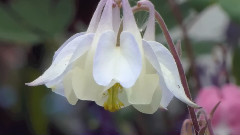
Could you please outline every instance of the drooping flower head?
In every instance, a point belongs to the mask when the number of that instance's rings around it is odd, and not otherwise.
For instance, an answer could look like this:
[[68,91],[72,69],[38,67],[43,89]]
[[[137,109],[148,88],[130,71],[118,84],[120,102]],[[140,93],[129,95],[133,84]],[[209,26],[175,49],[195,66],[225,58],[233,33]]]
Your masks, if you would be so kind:
[[[121,0],[121,4],[115,2],[114,0],[101,0],[93,16],[87,31],[83,33],[76,34],[66,41],[55,53],[52,64],[40,77],[26,85],[33,86],[44,84],[55,92],[66,97],[71,104],[76,104],[77,99],[94,101],[99,105],[112,112],[118,110],[131,104],[140,111],[146,113],[153,113],[160,107],[166,108],[174,96],[191,106],[197,106],[188,99],[184,92],[176,65],[172,55],[163,45],[155,41],[155,32],[154,6],[148,1],[144,0],[139,2],[149,7],[150,11],[145,33],[143,39],[138,28],[131,8],[129,4],[128,0]],[[120,15],[120,5],[121,5],[123,15]]]

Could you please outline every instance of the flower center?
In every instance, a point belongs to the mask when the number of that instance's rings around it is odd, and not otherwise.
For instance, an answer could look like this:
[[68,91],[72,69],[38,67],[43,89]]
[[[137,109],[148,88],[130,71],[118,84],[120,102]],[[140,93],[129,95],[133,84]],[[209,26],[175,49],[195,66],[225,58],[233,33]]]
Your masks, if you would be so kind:
[[122,90],[122,86],[118,83],[114,84],[111,88],[108,89],[108,98],[105,102],[103,106],[104,106],[104,109],[110,111],[110,112],[114,112],[122,108],[125,105],[119,100],[118,95],[118,93]]

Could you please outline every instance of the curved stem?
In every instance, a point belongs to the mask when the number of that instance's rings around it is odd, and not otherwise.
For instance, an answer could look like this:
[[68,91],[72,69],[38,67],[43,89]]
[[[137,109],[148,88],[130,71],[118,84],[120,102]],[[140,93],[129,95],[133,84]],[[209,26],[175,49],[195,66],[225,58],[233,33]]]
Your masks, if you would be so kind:
[[[186,94],[188,98],[192,100],[191,96],[187,82],[185,74],[180,60],[176,51],[175,46],[170,35],[168,31],[168,29],[161,15],[156,11],[155,12],[155,18],[160,26],[163,32],[166,39],[171,52],[175,60],[179,73],[180,77],[185,93]],[[198,135],[200,130],[196,115],[193,107],[188,106],[188,110],[193,123],[194,128],[196,135]],[[139,6],[135,6],[134,8],[133,6],[133,12],[144,11],[149,11],[148,7],[144,6],[138,7]]]
[[179,7],[174,0],[168,0],[169,3],[173,13],[183,33],[183,38],[185,42],[187,55],[191,65],[191,67],[190,65],[191,71],[196,82],[196,90],[198,90],[202,87],[201,84],[198,73],[197,72],[197,68],[195,60],[195,57],[191,42],[188,36],[186,27],[185,26],[183,23],[183,19],[181,11]]

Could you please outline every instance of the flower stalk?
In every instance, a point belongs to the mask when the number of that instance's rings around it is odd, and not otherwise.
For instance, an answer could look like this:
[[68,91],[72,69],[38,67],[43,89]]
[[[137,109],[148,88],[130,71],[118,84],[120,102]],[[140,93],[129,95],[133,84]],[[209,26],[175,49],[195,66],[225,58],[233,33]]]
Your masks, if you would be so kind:
[[[177,52],[176,51],[175,46],[170,35],[168,31],[168,29],[161,15],[156,11],[155,12],[155,18],[157,21],[160,27],[161,28],[166,39],[169,47],[177,66],[179,73],[180,77],[184,90],[185,93],[188,98],[192,100],[189,88],[187,82],[185,74],[180,60]],[[187,106],[188,108],[189,113],[194,127],[195,133],[197,135],[198,135],[200,130],[199,125],[195,112],[194,108]],[[140,11],[149,11],[149,8],[146,6],[142,5],[138,5],[138,6],[133,7],[133,11],[134,13]]]
[[190,68],[191,68],[193,76],[196,82],[196,87],[194,87],[198,90],[202,87],[201,84],[198,73],[197,72],[197,67],[196,65],[194,53],[191,42],[188,36],[186,27],[183,23],[183,19],[181,11],[179,7],[174,0],[168,0],[170,6],[174,16],[175,16],[176,19],[178,24],[179,24],[181,29],[183,33],[183,38],[186,46],[185,49],[186,47],[186,52],[190,62],[191,66]]

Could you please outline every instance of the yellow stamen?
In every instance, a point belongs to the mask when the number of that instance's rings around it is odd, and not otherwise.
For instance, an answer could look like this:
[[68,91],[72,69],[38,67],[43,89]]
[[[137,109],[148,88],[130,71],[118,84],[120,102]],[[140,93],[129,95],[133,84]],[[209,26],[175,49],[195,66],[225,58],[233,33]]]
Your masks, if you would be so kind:
[[104,106],[104,109],[110,111],[110,112],[114,112],[122,108],[125,105],[119,100],[118,95],[118,93],[122,90],[122,86],[118,83],[114,84],[111,88],[108,89],[108,98],[105,102],[103,106]]

